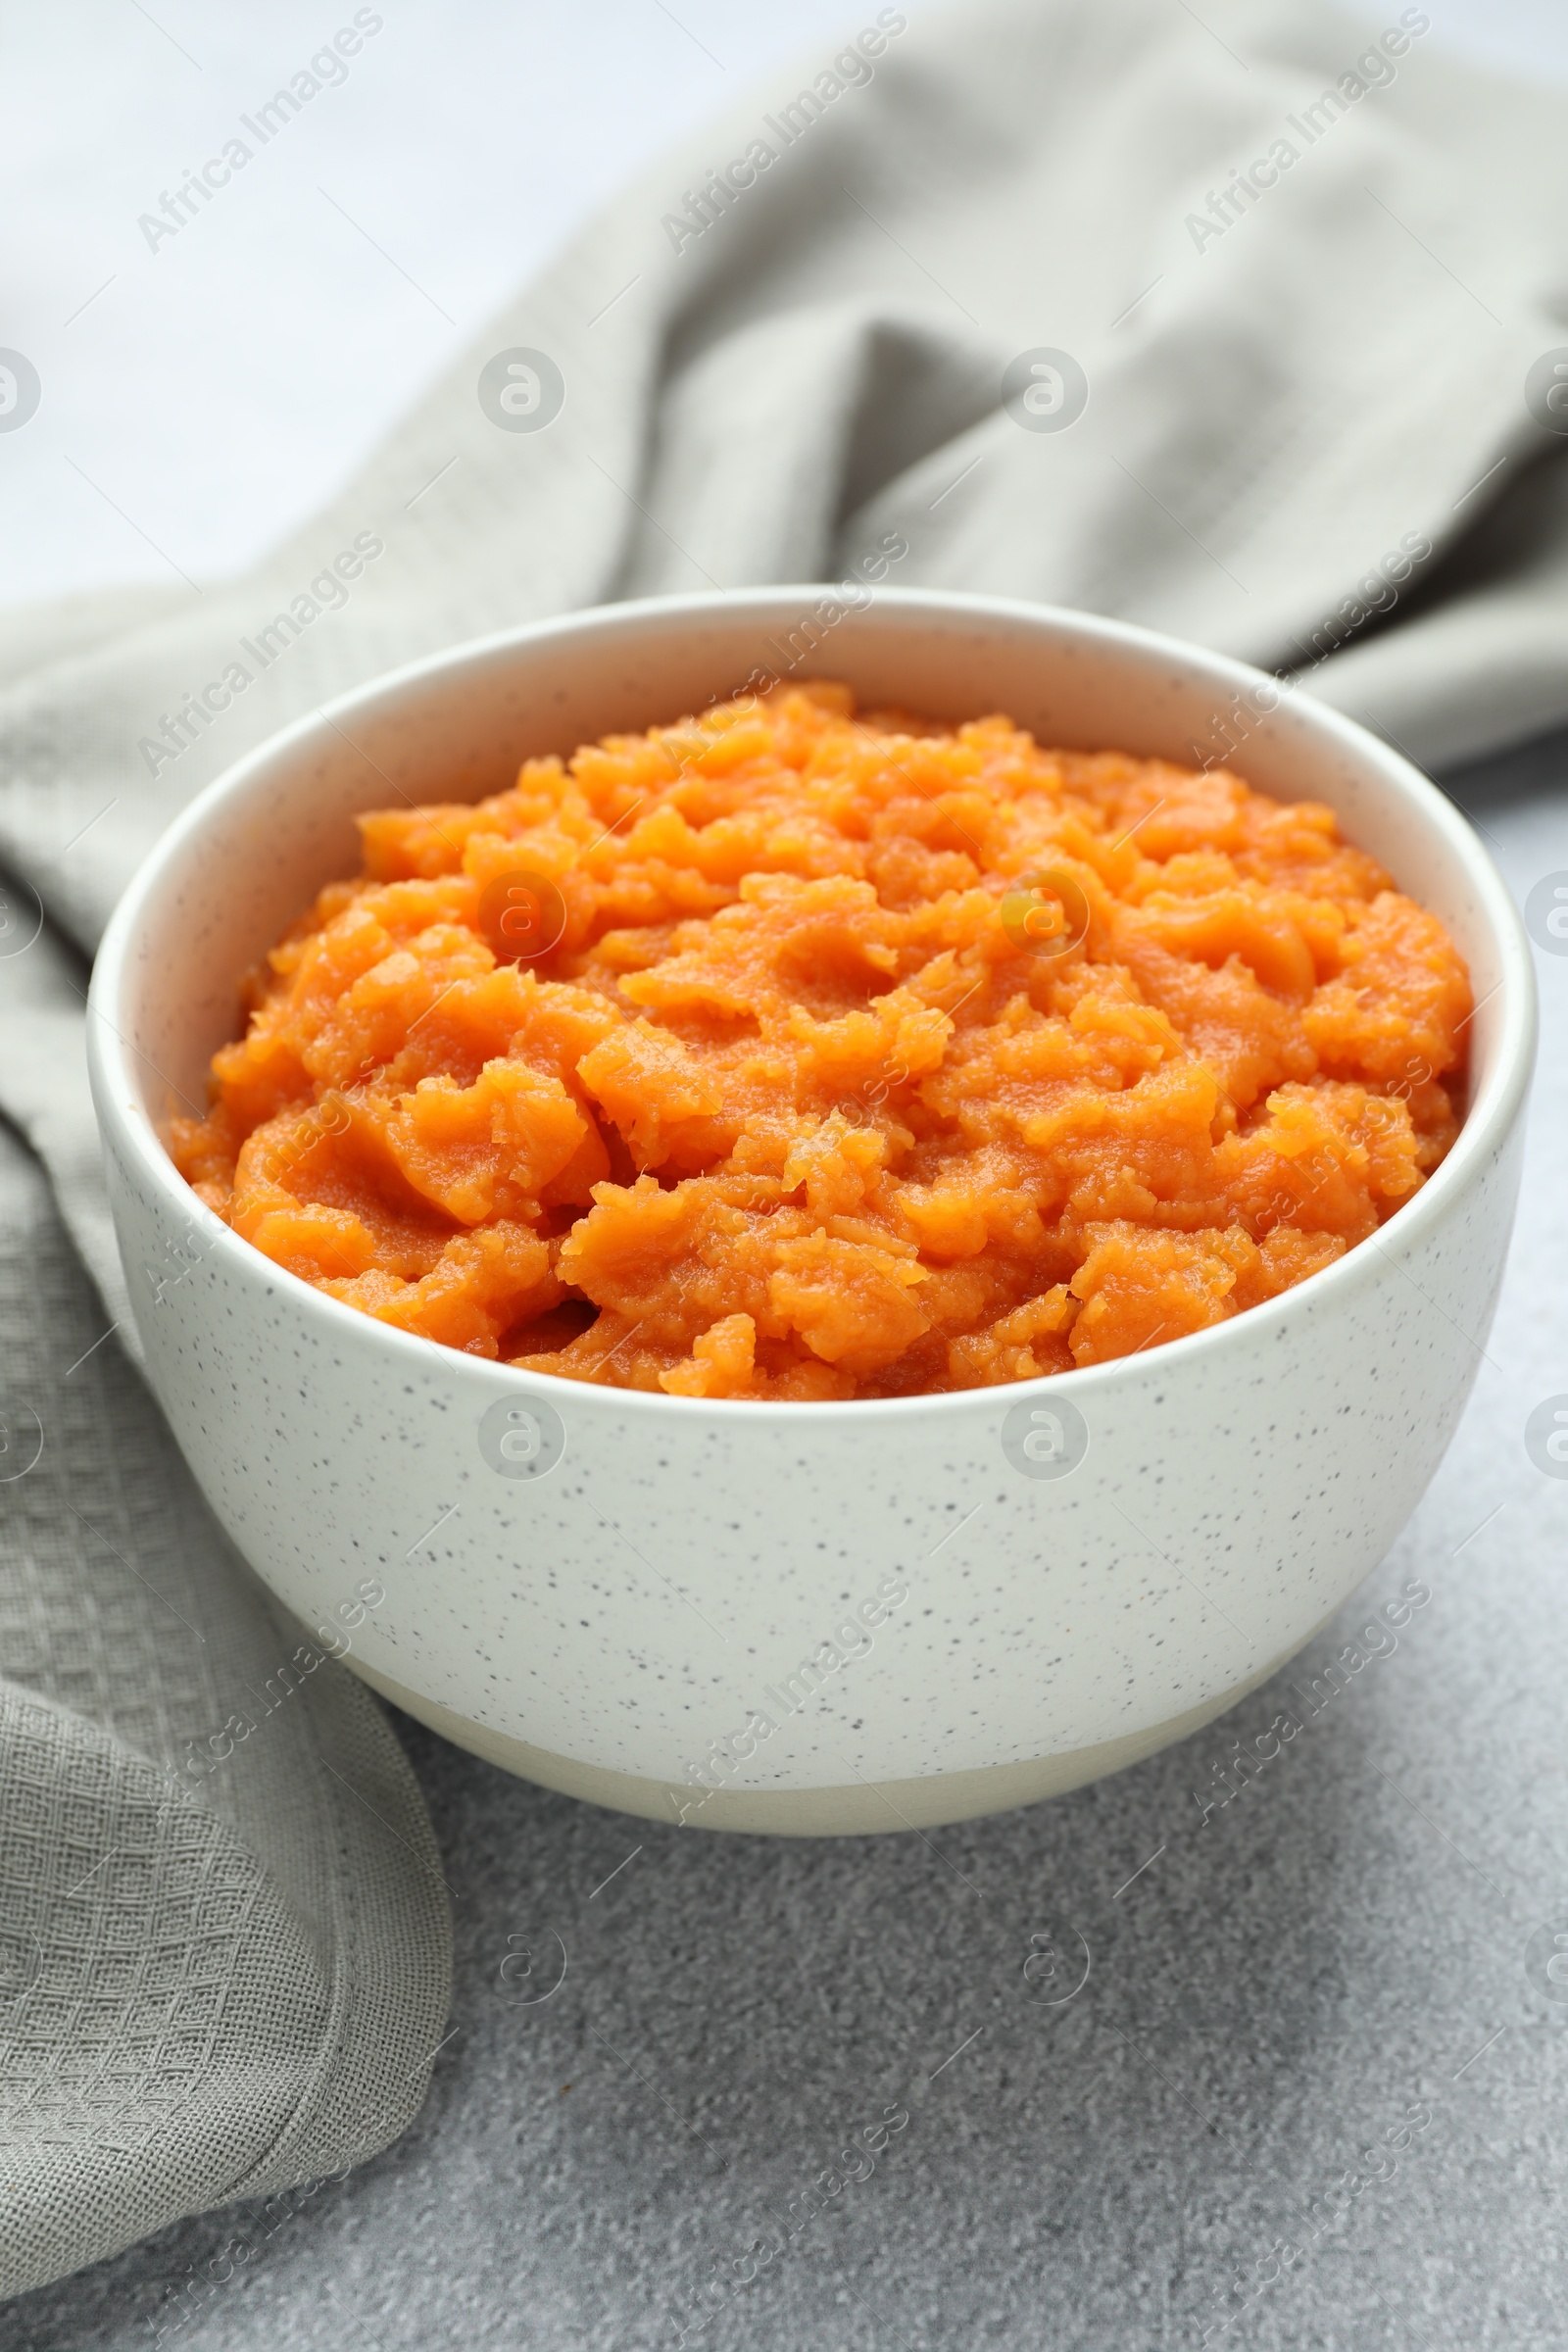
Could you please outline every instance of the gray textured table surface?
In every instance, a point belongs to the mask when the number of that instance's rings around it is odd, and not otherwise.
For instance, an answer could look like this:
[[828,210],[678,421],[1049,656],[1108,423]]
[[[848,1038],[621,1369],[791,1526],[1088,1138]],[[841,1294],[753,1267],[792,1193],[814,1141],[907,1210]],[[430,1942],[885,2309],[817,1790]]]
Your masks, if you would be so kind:
[[[0,2312],[0,2342],[21,2352],[292,2347],[670,2346],[863,2347],[1562,2347],[1568,2141],[1568,1965],[1548,1976],[1554,1929],[1568,1930],[1567,1480],[1542,1475],[1523,1446],[1531,1408],[1568,1387],[1568,1249],[1561,1177],[1568,1142],[1568,955],[1538,954],[1545,1024],[1527,1189],[1503,1303],[1456,1444],[1411,1527],[1335,1629],[1229,1718],[1136,1770],[1045,1806],[926,1836],[796,1844],[666,1831],[533,1790],[402,1721],[440,1837],[458,1932],[453,2034],[432,2058],[429,2101],[402,2143],[338,2183],[204,2217]],[[1568,743],[1557,742],[1455,780],[1519,896],[1568,862]],[[889,2119],[875,2170],[838,2164],[849,2135]],[[1402,1630],[1356,1643],[1374,1609],[1392,1600]],[[1323,1668],[1350,1642],[1357,1659],[1332,1695]],[[1054,1934],[1057,1975],[1024,1963]]]

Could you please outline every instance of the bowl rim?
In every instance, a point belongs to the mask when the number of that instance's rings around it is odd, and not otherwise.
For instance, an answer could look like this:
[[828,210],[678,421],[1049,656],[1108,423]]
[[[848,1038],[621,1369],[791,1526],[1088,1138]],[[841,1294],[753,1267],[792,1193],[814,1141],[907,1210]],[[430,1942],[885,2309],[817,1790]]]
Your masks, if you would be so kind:
[[1284,1324],[1366,1286],[1389,1242],[1417,1246],[1443,1221],[1479,1166],[1501,1150],[1523,1107],[1534,1066],[1538,1015],[1534,965],[1518,910],[1476,830],[1453,803],[1406,756],[1296,682],[1167,633],[1073,609],[971,592],[878,586],[858,606],[839,583],[818,581],[649,597],[594,606],[486,633],[400,664],[317,707],[244,753],[198,793],[156,840],[116,905],[94,962],[87,1004],[87,1060],[103,1143],[117,1141],[176,1214],[199,1208],[144,1106],[129,1045],[116,1019],[134,966],[146,902],[220,809],[244,799],[259,773],[291,751],[327,738],[345,718],[467,663],[566,637],[614,637],[645,622],[707,619],[831,599],[851,614],[889,607],[941,620],[1003,621],[1201,673],[1228,694],[1264,688],[1320,731],[1326,745],[1373,768],[1464,863],[1497,957],[1503,1016],[1494,1058],[1443,1163],[1377,1232],[1299,1284],[1234,1317],[1130,1357],[982,1389],[821,1401],[684,1397],[517,1369],[381,1323],[322,1292],[242,1243],[230,1261],[294,1304],[324,1337],[388,1348],[394,1364],[426,1364],[432,1351],[454,1381],[470,1372],[502,1394],[592,1396],[616,1410],[693,1417],[714,1412],[800,1430],[851,1416],[854,1427],[896,1417],[943,1418],[1059,1392],[1074,1400],[1155,1371],[1173,1378],[1201,1355],[1264,1341]]

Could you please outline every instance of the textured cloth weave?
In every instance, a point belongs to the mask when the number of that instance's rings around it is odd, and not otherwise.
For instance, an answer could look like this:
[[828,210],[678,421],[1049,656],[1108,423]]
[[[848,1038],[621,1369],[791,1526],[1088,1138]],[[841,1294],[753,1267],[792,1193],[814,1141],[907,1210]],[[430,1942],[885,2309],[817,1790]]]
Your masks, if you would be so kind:
[[[891,539],[897,584],[973,588],[1084,607],[1168,629],[1287,671],[1434,762],[1521,739],[1568,716],[1568,457],[1540,371],[1568,331],[1568,146],[1563,104],[1441,62],[1415,9],[1392,45],[1296,4],[1185,12],[1161,0],[997,0],[912,26],[887,9],[873,37],[755,97],[617,203],[429,394],[330,510],[239,582],[90,598],[0,629],[1,1103],[14,1126],[0,1161],[0,2293],[40,2282],[203,2206],[317,2177],[389,2141],[416,2108],[445,2019],[449,1952],[443,1881],[416,1787],[377,1709],[345,1669],[323,1664],[228,1762],[192,1788],[179,1758],[268,1683],[299,1640],[218,1532],[131,1366],[127,1296],[107,1221],[81,1061],[83,964],[135,862],[193,793],[272,729],[393,663],[526,618],[634,593],[850,575]],[[548,406],[557,369],[564,402],[540,429],[480,387],[491,362]],[[344,589],[333,560],[358,547],[363,566]]]

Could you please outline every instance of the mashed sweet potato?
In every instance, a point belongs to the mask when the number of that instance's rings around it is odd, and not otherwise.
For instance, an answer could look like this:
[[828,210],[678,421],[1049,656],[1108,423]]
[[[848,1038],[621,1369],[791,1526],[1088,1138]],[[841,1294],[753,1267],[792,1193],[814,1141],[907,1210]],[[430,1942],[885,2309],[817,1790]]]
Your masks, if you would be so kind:
[[1106,1360],[1211,1326],[1295,1285],[1374,1232],[1441,1160],[1457,1129],[1446,1077],[1458,1073],[1471,996],[1465,967],[1441,926],[1339,833],[1327,807],[1272,803],[1229,771],[1044,749],[1001,715],[950,729],[894,712],[857,714],[846,688],[813,682],[523,766],[514,788],[480,804],[386,808],[362,817],[365,873],[325,888],[250,981],[247,1035],[215,1055],[213,1110],[172,1130],[173,1158],[202,1199],[272,1260],[372,1317],[453,1348],[565,1377],[712,1398],[844,1399],[1002,1384]]

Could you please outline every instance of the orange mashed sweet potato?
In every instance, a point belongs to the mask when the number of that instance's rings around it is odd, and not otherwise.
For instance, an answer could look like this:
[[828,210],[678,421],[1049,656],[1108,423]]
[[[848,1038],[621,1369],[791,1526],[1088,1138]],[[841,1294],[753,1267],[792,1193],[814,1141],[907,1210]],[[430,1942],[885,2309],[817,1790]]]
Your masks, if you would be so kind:
[[1002,715],[951,728],[895,711],[857,713],[847,688],[817,681],[713,707],[696,718],[524,764],[513,789],[474,805],[389,808],[362,817],[364,874],[327,886],[247,983],[247,1034],[216,1054],[210,1115],[173,1124],[172,1156],[203,1200],[276,1263],[375,1319],[449,1347],[563,1377],[710,1398],[845,1399],[1003,1384],[1104,1361],[1217,1324],[1301,1281],[1376,1231],[1449,1149],[1470,996],[1467,970],[1443,929],[1314,804],[1277,805],[1227,770],[1042,748]]

